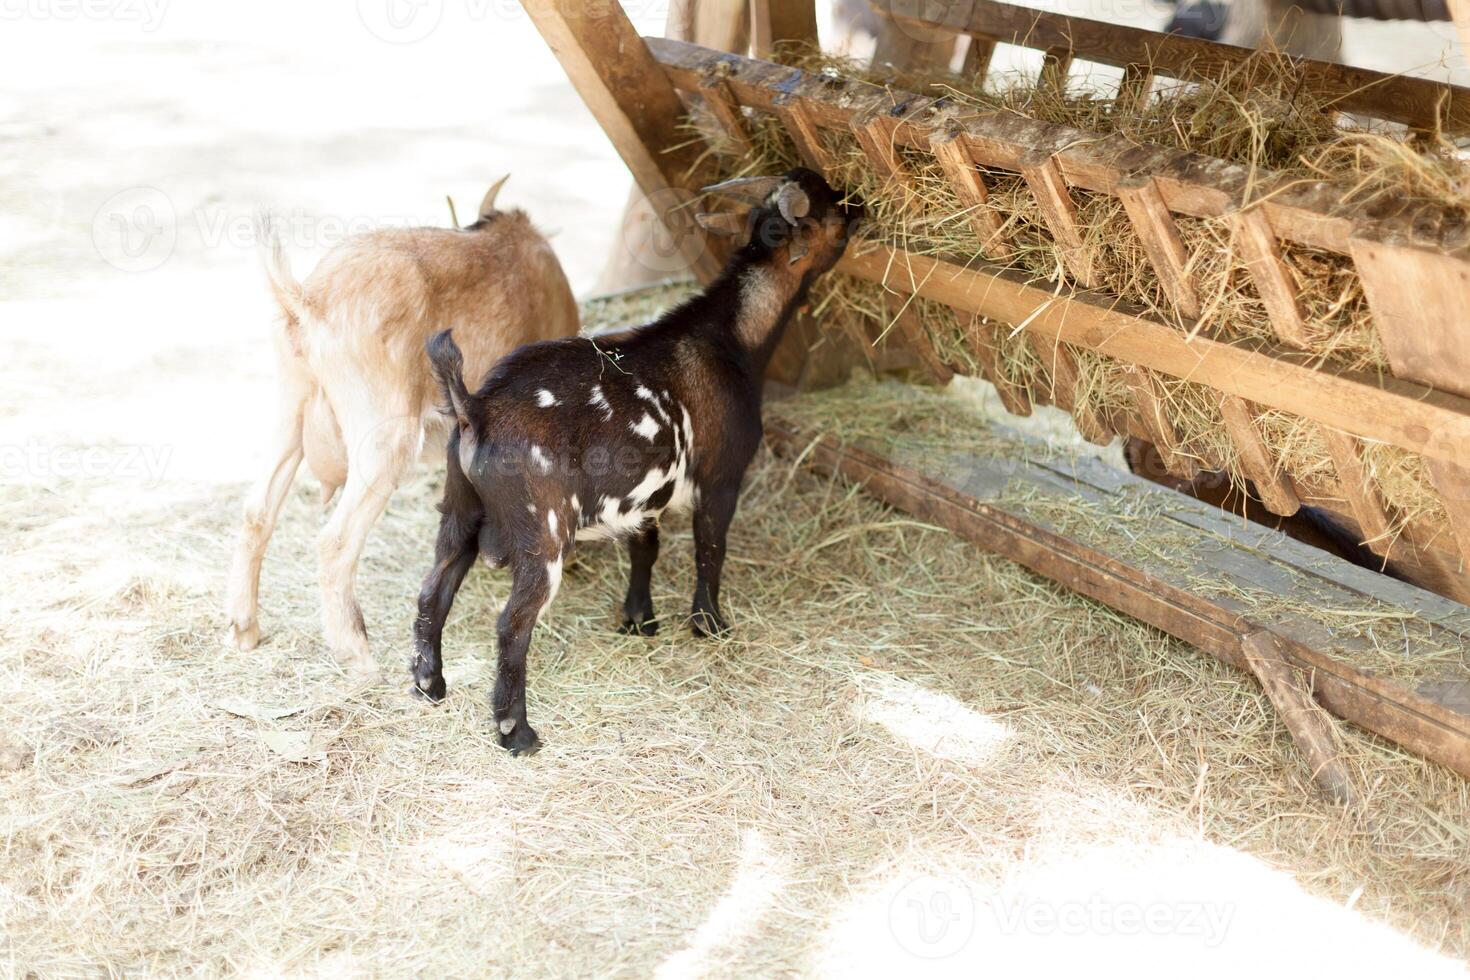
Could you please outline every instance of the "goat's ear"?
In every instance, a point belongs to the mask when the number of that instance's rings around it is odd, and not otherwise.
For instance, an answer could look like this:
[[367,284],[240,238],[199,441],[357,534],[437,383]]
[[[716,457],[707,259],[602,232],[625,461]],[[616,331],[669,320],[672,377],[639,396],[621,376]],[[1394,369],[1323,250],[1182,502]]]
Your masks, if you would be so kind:
[[789,250],[789,259],[788,264],[793,265],[807,256],[809,252],[809,248],[804,238],[799,235],[792,238]]
[[696,213],[695,220],[699,226],[714,235],[722,237],[734,237],[743,233],[748,219],[745,215],[733,212]]
[[479,208],[479,218],[489,218],[495,214],[495,202],[499,192],[509,178],[510,174],[506,174],[493,184],[485,196]]

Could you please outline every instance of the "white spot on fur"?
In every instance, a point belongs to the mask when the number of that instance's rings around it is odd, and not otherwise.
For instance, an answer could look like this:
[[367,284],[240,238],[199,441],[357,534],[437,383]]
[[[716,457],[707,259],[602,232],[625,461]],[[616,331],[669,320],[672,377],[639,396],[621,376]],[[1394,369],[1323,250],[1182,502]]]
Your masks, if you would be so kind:
[[543,473],[550,473],[552,468],[552,464],[550,459],[537,444],[530,447],[530,456]]
[[538,513],[537,508],[535,504],[531,502],[526,503],[526,508],[529,513],[534,516]]
[[548,562],[546,567],[548,579],[548,594],[546,599],[538,613],[538,622],[549,609],[559,590],[562,578],[563,560],[559,553],[555,558]]
[[571,495],[570,501],[570,505],[575,514],[580,515],[581,511],[581,505],[578,497],[575,493]]
[[517,723],[514,718],[504,718],[499,723],[498,728],[502,734],[509,735],[515,728]]
[[558,536],[559,520],[557,513],[553,510],[549,509],[547,515],[547,522],[549,531],[553,537]]
[[632,431],[642,436],[650,442],[654,441],[660,430],[659,423],[646,411],[638,423],[629,425]]
[[613,416],[613,411],[612,407],[604,395],[600,385],[594,385],[591,389],[591,393],[589,399],[589,405],[600,409],[602,412],[603,421],[610,421]]
[[557,406],[559,402],[551,391],[547,389],[540,389],[537,393],[537,402],[539,407],[546,408]]
[[756,267],[749,270],[741,280],[740,305],[736,320],[736,335],[747,348],[758,348],[769,336],[784,308],[787,298],[770,268]]
[[665,424],[669,423],[671,420],[668,414],[653,391],[640,383],[635,389],[635,394],[640,398],[650,403],[654,410]]

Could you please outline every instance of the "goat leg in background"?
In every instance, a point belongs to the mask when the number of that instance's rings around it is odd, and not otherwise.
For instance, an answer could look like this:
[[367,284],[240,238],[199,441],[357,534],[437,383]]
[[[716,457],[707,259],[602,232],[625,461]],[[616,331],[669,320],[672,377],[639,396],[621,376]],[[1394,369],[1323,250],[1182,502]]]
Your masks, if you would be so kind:
[[659,553],[659,530],[656,523],[651,523],[627,539],[631,567],[628,590],[623,608],[623,619],[618,632],[631,635],[653,636],[657,633],[658,627],[650,592],[652,570]]
[[739,488],[735,487],[718,487],[702,493],[696,508],[693,521],[697,578],[693,601],[691,624],[694,635],[700,637],[724,635],[731,629],[720,610],[719,597],[722,570],[725,557],[727,532],[737,507]]

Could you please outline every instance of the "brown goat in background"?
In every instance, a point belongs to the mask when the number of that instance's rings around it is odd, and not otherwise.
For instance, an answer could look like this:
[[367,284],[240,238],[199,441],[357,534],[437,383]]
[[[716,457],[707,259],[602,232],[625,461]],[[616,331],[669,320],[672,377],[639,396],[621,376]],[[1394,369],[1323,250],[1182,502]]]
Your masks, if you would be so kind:
[[493,206],[504,177],[486,195],[477,221],[464,229],[417,228],[384,230],[357,236],[332,250],[302,284],[294,280],[279,241],[271,234],[266,269],[285,324],[274,338],[281,385],[277,426],[269,452],[269,469],[246,496],[243,527],[230,572],[227,605],[231,642],[243,651],[258,644],[258,587],[262,559],[290,485],[303,457],[321,484],[324,506],[341,493],[317,543],[324,632],[329,649],[349,674],[366,682],[381,677],[369,651],[364,621],[354,593],[356,569],[367,536],[407,468],[425,452],[441,461],[448,425],[437,406],[438,389],[425,354],[426,339],[451,327],[463,350],[470,384],[478,384],[499,358],[525,343],[576,335],[579,311],[555,253],[522,211],[498,212]]

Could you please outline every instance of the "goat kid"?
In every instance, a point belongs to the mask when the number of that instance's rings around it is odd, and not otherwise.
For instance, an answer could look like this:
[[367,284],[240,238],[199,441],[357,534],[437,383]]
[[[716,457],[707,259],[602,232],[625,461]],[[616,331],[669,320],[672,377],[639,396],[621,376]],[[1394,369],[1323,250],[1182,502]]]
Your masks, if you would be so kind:
[[266,269],[285,324],[274,339],[280,380],[279,415],[267,471],[245,498],[243,527],[230,572],[227,611],[233,645],[248,652],[258,644],[258,589],[262,558],[290,486],[303,457],[320,482],[323,506],[342,493],[317,542],[325,638],[336,659],[358,680],[378,680],[354,588],[356,567],[367,536],[405,471],[421,454],[439,456],[448,434],[423,346],[428,337],[452,323],[464,343],[470,376],[481,378],[500,357],[524,343],[577,334],[579,312],[555,253],[522,211],[497,212],[494,203],[504,177],[484,197],[477,222],[464,229],[413,228],[383,230],[355,237],[330,252],[302,284],[293,279],[279,241],[272,237]]
[[[455,417],[435,560],[420,594],[413,673],[416,691],[436,702],[445,697],[441,633],[453,599],[478,553],[494,566],[510,566],[514,583],[498,623],[498,665],[492,707],[500,743],[514,754],[532,753],[541,745],[526,716],[525,671],[531,633],[556,596],[565,562],[577,540],[626,539],[632,564],[620,631],[651,636],[658,628],[650,592],[650,575],[659,550],[658,519],[666,509],[693,509],[697,580],[692,607],[692,630],[699,637],[728,631],[719,598],[727,535],[745,471],[762,437],[761,408],[764,370],[791,315],[803,302],[814,279],[837,263],[862,208],[844,203],[819,175],[799,168],[780,178],[742,178],[706,190],[740,195],[757,205],[744,222],[751,236],[707,290],[650,324],[622,333],[528,345],[499,362],[480,390],[472,394],[463,381],[459,349],[447,331],[429,341],[429,355]],[[725,215],[700,216],[707,228],[731,230]]]

